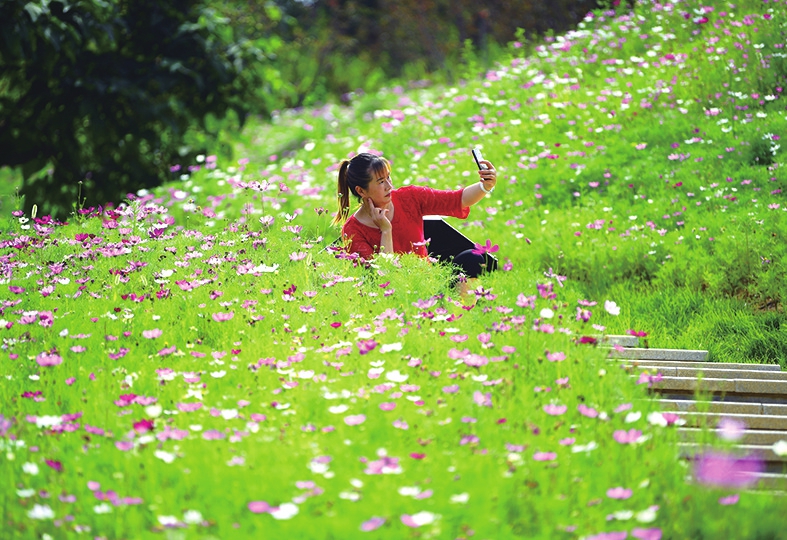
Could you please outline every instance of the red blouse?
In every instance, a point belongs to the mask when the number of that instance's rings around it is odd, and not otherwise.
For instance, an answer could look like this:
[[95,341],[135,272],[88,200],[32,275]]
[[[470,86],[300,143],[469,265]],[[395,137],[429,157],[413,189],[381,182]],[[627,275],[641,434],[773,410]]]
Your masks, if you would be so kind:
[[[423,216],[428,215],[448,216],[466,219],[470,211],[469,207],[463,208],[461,203],[463,189],[453,190],[437,190],[422,186],[405,186],[392,191],[392,199],[395,209],[392,224],[393,246],[395,253],[414,253],[422,257],[428,256],[423,230]],[[364,225],[352,215],[345,223],[342,229],[342,235],[348,242],[350,252],[356,253],[369,260],[374,254],[379,252],[381,241],[381,231],[377,228]]]

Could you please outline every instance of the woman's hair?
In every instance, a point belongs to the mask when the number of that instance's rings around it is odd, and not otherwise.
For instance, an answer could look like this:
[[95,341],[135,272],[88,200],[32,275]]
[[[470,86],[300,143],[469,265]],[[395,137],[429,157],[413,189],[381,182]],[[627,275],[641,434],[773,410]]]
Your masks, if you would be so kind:
[[382,173],[390,174],[390,163],[385,158],[368,153],[359,153],[350,160],[342,160],[338,175],[338,188],[339,210],[334,219],[335,224],[342,223],[346,220],[349,213],[350,201],[350,194],[354,195],[359,201],[361,197],[356,190],[357,186],[366,189],[374,177]]

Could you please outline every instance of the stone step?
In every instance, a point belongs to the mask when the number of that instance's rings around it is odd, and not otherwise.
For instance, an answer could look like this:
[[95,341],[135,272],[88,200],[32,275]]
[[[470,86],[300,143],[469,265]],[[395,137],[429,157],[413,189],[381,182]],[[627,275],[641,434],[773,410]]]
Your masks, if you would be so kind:
[[736,414],[749,415],[787,416],[787,404],[779,404],[751,402],[717,401],[708,401],[698,402],[694,400],[676,400],[664,399],[659,402],[665,411],[676,412],[690,412],[695,413],[700,412],[724,415],[732,415]]
[[611,349],[609,355],[612,358],[621,358],[635,360],[661,360],[707,362],[708,350],[702,350],[666,349],[657,349],[632,347],[619,350]]
[[594,336],[598,339],[599,343],[612,346],[618,345],[622,347],[627,347],[632,348],[640,346],[639,337],[628,335],[604,335],[602,336]]
[[[771,446],[775,443],[781,441],[787,441],[787,431],[769,430],[757,430],[747,429],[742,432],[740,439],[735,441],[736,445],[750,445]],[[718,436],[715,430],[690,427],[682,427],[678,429],[679,437],[685,442],[700,443],[704,441],[708,441],[718,440]]]
[[664,376],[675,377],[686,377],[697,378],[701,376],[708,379],[737,379],[760,380],[787,381],[787,372],[767,370],[753,370],[738,368],[728,368],[718,364],[713,364],[714,367],[699,367],[669,366],[645,364],[622,364],[627,368],[647,371],[653,374],[660,373]]
[[[736,453],[740,453],[740,455],[756,455],[763,459],[766,473],[773,473],[784,474],[787,470],[787,456],[780,456],[774,453],[771,446],[765,445],[742,444],[736,446]],[[686,442],[679,442],[678,446],[681,456],[687,459],[693,459],[696,455],[706,451],[713,450],[713,448],[705,444]]]
[[[757,475],[759,478],[758,486],[760,490],[758,493],[770,496],[784,496],[787,489],[787,474],[781,473],[771,473],[765,472]],[[769,490],[780,490],[778,491],[764,491]]]
[[743,422],[748,429],[755,430],[783,431],[787,432],[787,416],[780,416],[760,414],[743,414],[680,412],[679,416],[686,421],[685,427],[704,427],[715,428],[722,418],[726,418]]
[[667,376],[652,384],[652,390],[666,396],[694,396],[697,392],[713,394],[714,400],[718,400],[781,403],[787,403],[787,380],[762,380],[722,378],[671,377]]
[[722,369],[743,370],[750,371],[755,370],[770,373],[774,372],[782,374],[781,367],[777,364],[719,363],[687,361],[657,360],[633,360],[625,358],[614,358],[613,361],[622,363],[622,365],[645,369],[666,368],[681,368]]

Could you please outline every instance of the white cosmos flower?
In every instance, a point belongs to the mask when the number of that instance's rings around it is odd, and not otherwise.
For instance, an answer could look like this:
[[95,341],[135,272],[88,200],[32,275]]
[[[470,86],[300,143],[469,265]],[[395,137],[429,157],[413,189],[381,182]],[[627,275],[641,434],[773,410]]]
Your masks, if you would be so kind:
[[381,353],[385,353],[393,351],[401,351],[403,346],[401,342],[396,342],[398,343],[385,344],[381,346]]
[[554,313],[551,309],[547,308],[543,308],[540,312],[540,317],[546,319],[550,319],[554,317]]
[[591,442],[585,445],[575,445],[571,447],[572,453],[589,452],[599,447],[595,441],[591,441]]
[[410,516],[414,524],[418,526],[428,525],[435,521],[436,515],[433,513],[425,511],[416,513]]
[[451,496],[450,498],[450,502],[454,503],[463,504],[468,502],[470,497],[469,493],[464,493],[456,494]]
[[632,423],[638,421],[642,417],[642,413],[640,412],[631,412],[626,415],[625,419],[625,423]]
[[361,497],[360,493],[353,491],[343,491],[339,493],[339,497],[342,499],[347,500],[354,502],[358,501]]
[[783,456],[787,455],[787,440],[780,440],[773,444],[772,450],[775,454],[779,456]]
[[99,514],[107,514],[112,512],[112,508],[109,504],[105,503],[103,503],[93,507],[93,509],[94,513]]
[[188,510],[184,512],[183,521],[188,524],[198,524],[204,521],[204,519],[202,515],[199,511],[195,510]]
[[333,406],[328,409],[330,413],[337,414],[341,414],[349,410],[349,406],[343,404],[341,405]]
[[604,304],[604,309],[611,315],[616,316],[620,314],[620,307],[613,301],[607,300]]
[[397,383],[401,383],[405,381],[409,378],[409,375],[403,374],[397,370],[391,370],[386,375],[386,379],[393,382]]
[[32,475],[37,475],[39,472],[39,468],[37,464],[31,462],[27,462],[22,465],[22,470],[26,473]]
[[298,514],[298,506],[292,503],[287,502],[280,505],[277,509],[270,512],[271,516],[278,520],[287,520],[293,517]]
[[62,418],[59,416],[49,416],[45,415],[36,417],[36,426],[40,428],[48,428],[62,423]]
[[220,414],[223,419],[228,420],[233,419],[238,417],[238,411],[235,409],[228,409],[226,410],[222,410]]
[[156,418],[160,416],[163,412],[163,408],[159,405],[151,405],[145,408],[145,412],[148,416],[152,418]]
[[657,512],[656,507],[651,507],[647,509],[637,513],[635,517],[636,521],[643,523],[650,523],[656,520],[657,516]]
[[647,419],[650,424],[657,426],[665,427],[669,424],[664,417],[660,412],[653,412],[648,414]]
[[53,519],[54,517],[54,513],[52,509],[47,505],[35,504],[31,510],[27,514],[29,518],[38,520]]
[[154,453],[155,457],[160,459],[166,463],[171,463],[175,460],[176,456],[175,454],[161,450],[156,450]]

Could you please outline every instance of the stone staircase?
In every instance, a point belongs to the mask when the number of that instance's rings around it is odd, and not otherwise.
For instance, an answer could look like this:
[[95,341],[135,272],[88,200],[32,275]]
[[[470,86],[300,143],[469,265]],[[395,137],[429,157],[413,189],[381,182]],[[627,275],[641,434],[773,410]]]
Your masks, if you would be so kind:
[[651,391],[659,395],[664,412],[676,412],[686,423],[679,428],[681,454],[688,459],[704,448],[716,436],[713,432],[722,419],[741,422],[746,427],[735,444],[741,454],[757,454],[765,461],[765,471],[760,476],[759,489],[787,491],[787,457],[774,453],[774,443],[787,440],[787,374],[776,364],[738,364],[712,363],[707,361],[707,351],[645,348],[640,348],[637,338],[629,336],[606,336],[604,345],[620,345],[610,351],[610,361],[618,363],[635,377],[640,377],[644,373],[651,377]]

